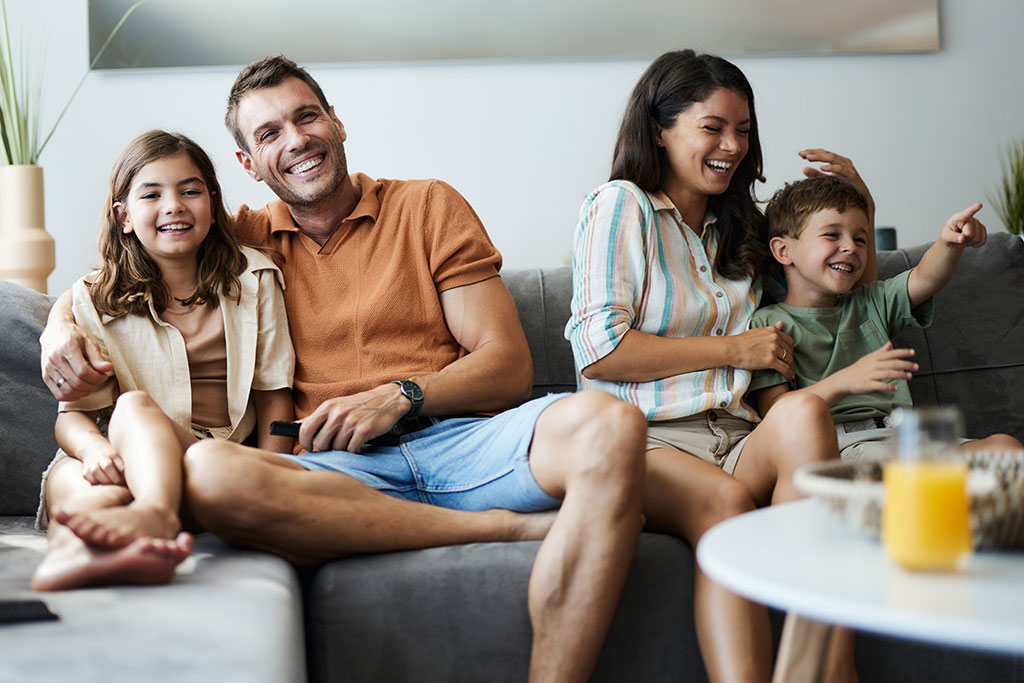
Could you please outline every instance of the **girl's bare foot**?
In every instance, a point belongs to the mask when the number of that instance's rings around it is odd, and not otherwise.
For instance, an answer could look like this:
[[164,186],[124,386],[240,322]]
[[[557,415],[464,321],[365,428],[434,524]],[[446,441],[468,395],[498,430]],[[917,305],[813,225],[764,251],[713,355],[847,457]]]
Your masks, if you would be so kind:
[[51,551],[37,570],[32,581],[32,589],[38,591],[55,591],[102,585],[141,584],[149,585],[166,583],[170,581],[178,564],[187,558],[193,548],[193,537],[185,531],[173,539],[153,538],[138,538],[123,547],[111,550],[91,547],[81,543],[66,545],[66,550],[51,547]]
[[111,549],[125,547],[137,539],[144,538],[174,539],[181,529],[181,524],[177,514],[169,510],[147,505],[135,501],[126,506],[104,508],[75,514],[70,514],[62,510],[54,510],[53,519],[66,526],[86,544],[97,547]]

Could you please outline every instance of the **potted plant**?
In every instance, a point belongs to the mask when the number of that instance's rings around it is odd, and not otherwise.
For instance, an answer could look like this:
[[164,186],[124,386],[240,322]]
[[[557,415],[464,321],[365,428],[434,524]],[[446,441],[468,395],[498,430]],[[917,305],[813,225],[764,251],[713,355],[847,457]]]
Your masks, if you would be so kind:
[[1008,231],[1017,235],[1024,233],[1024,139],[1018,139],[1010,142],[1005,151],[1005,155],[1001,160],[1003,176],[995,194],[986,194],[997,214]]
[[0,0],[0,278],[14,281],[45,293],[47,277],[55,266],[54,241],[45,231],[42,168],[36,163],[91,70],[130,14],[147,0],[140,0],[129,7],[111,32],[67,101],[47,135],[39,142],[39,99],[41,88],[38,83],[30,83],[25,69],[16,70],[11,52],[5,0]]

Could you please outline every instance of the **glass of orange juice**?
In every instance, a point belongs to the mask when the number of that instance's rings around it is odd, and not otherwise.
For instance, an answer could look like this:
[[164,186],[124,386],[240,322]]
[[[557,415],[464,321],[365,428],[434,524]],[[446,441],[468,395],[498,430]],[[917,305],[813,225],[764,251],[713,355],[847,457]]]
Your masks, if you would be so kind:
[[887,554],[896,562],[907,569],[929,571],[954,571],[959,569],[970,555],[972,544],[969,520],[969,502],[966,487],[967,465],[957,448],[961,442],[962,420],[959,410],[953,407],[931,407],[913,410],[899,409],[893,413],[897,431],[897,457],[885,465],[883,473],[884,497],[882,520],[882,538]]

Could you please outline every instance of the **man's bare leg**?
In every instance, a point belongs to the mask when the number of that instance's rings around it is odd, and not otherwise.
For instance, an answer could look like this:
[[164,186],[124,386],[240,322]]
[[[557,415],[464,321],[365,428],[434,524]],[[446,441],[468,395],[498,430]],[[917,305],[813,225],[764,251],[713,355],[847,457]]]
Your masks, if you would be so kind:
[[49,547],[46,555],[32,578],[32,590],[47,591],[64,590],[94,585],[139,584],[167,583],[173,575],[176,567],[192,550],[192,537],[183,533],[173,540],[141,538],[123,547],[113,549],[92,547],[53,517],[59,505],[68,514],[80,514],[93,510],[126,505],[132,500],[127,488],[118,486],[92,486],[82,478],[81,462],[71,458],[65,458],[54,465],[47,480],[47,498],[51,512],[51,521],[48,530]]
[[550,514],[523,515],[504,510],[467,512],[407,501],[380,493],[349,476],[333,472],[309,471],[292,461],[266,452],[224,441],[204,440],[186,450],[185,506],[200,525],[232,543],[268,551],[300,564],[314,564],[353,554],[406,550],[473,542],[527,540],[539,540],[545,536],[553,520]]
[[124,475],[133,499],[128,505],[102,507],[71,515],[65,510],[56,512],[52,517],[64,524],[89,545],[116,549],[144,537],[174,539],[182,529],[179,514],[183,482],[183,454],[186,447],[196,441],[195,437],[173,422],[146,393],[135,391],[121,394],[111,417],[108,433],[109,440],[124,462]]
[[300,563],[315,563],[355,553],[392,551],[480,541],[503,541],[545,537],[530,582],[529,608],[535,633],[531,680],[586,681],[594,665],[627,574],[640,528],[643,449],[646,422],[637,410],[601,392],[587,392],[555,402],[545,410],[537,424],[530,456],[532,471],[543,489],[565,500],[549,532],[545,518],[499,510],[464,512],[405,501],[379,493],[346,475],[306,470],[290,460],[225,442],[201,441],[186,451],[186,506],[203,527],[233,542],[266,550]]
[[529,585],[528,605],[533,629],[530,681],[589,681],[601,649],[631,565],[642,524],[642,495],[646,420],[637,409],[602,392],[581,392],[556,402],[543,411],[537,423],[530,455],[531,470],[540,485],[551,495],[564,498],[561,509],[536,558]]

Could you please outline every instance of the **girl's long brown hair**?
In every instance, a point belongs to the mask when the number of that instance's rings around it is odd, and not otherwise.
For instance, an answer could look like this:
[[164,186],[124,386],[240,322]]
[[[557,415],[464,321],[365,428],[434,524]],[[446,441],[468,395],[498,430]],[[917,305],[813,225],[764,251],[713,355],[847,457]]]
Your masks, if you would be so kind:
[[217,302],[220,295],[237,300],[240,295],[239,276],[248,264],[236,238],[232,219],[226,210],[212,161],[196,143],[184,135],[154,129],[135,138],[119,156],[112,170],[108,195],[101,219],[99,250],[102,262],[90,288],[92,301],[99,313],[117,317],[126,314],[147,315],[150,301],[158,313],[164,311],[170,303],[170,294],[163,281],[159,267],[146,253],[137,237],[130,233],[124,233],[113,206],[117,203],[126,203],[134,179],[144,166],[154,161],[179,153],[185,153],[199,170],[210,197],[213,221],[209,233],[197,252],[198,287],[191,297],[180,301],[185,306]]

